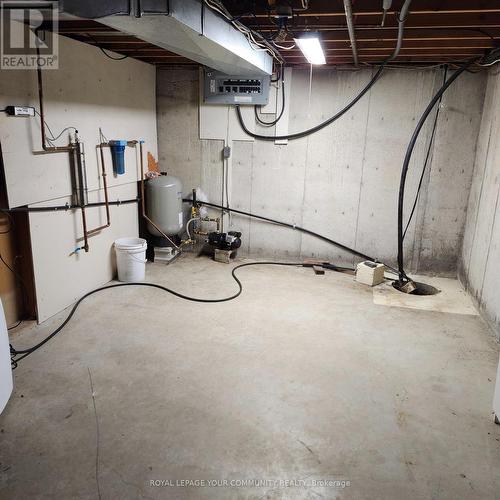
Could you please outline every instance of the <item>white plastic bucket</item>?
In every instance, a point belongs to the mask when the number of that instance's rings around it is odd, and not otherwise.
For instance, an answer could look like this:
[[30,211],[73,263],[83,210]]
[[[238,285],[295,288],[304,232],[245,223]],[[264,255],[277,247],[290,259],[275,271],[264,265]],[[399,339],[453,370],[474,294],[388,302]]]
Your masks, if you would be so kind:
[[139,238],[119,238],[114,243],[117,261],[118,280],[124,282],[136,282],[144,280],[145,276],[146,251],[147,243],[145,239]]

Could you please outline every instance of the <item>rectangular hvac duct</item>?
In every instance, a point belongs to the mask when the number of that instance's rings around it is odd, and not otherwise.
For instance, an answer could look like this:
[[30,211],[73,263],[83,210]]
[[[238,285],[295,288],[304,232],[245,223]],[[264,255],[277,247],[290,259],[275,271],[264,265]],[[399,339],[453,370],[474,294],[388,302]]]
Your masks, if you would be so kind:
[[83,2],[79,0],[60,0],[59,7],[63,13],[83,18],[94,19],[101,23],[199,63],[227,74],[260,75],[272,73],[272,58],[267,52],[253,49],[248,42],[247,38],[222,17],[215,13],[200,0],[92,0]]

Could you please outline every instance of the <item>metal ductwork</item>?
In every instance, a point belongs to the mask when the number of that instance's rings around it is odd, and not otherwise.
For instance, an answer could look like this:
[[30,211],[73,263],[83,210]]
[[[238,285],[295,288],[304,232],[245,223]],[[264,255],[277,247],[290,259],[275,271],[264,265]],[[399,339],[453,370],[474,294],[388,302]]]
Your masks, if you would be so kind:
[[245,36],[224,19],[209,8],[200,0],[91,0],[83,2],[79,0],[59,0],[59,8],[62,13],[81,18],[92,19],[118,30],[207,66],[228,74],[254,75],[272,73],[272,57],[266,52],[253,49],[249,44]]

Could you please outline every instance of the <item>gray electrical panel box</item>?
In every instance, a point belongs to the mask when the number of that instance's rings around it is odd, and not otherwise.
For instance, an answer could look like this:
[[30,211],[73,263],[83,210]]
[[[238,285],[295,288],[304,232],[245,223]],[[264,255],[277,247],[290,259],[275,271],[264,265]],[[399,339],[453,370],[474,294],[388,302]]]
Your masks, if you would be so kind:
[[227,104],[254,105],[263,105],[268,104],[270,84],[270,75],[247,76],[235,75],[228,75],[209,69],[205,69],[204,74],[204,102],[208,104]]

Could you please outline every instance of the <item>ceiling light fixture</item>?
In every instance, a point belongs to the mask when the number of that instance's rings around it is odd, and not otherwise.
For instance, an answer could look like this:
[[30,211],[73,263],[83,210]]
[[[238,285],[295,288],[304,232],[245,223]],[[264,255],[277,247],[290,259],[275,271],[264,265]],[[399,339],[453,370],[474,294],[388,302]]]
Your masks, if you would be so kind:
[[294,39],[296,43],[301,50],[304,56],[310,64],[319,65],[326,64],[325,56],[318,36],[302,36],[302,37]]

